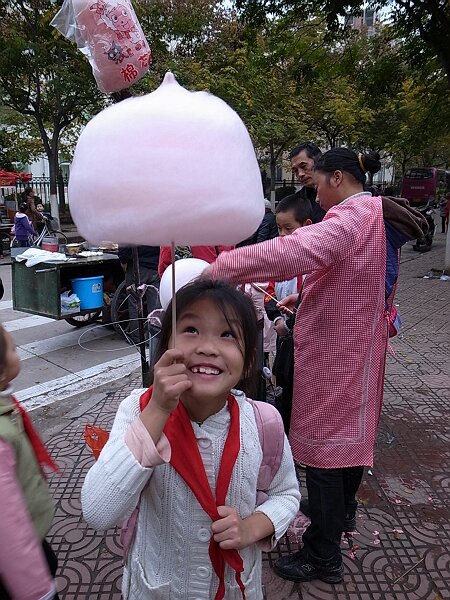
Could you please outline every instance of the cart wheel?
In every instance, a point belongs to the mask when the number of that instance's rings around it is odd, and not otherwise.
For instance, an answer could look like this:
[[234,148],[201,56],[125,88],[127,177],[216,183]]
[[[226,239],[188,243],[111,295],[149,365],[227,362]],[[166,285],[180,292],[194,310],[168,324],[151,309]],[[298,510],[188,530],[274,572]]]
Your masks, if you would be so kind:
[[91,324],[97,321],[101,314],[101,311],[94,311],[96,312],[87,313],[82,315],[78,315],[73,317],[69,317],[65,318],[66,322],[75,327],[80,327]]
[[[129,302],[131,295],[127,290],[127,283],[123,280],[117,288],[112,300],[111,307],[111,319],[114,329],[129,342],[138,343],[138,338],[139,334],[138,323],[136,317],[130,319]],[[149,314],[149,305],[151,310],[156,307],[159,298],[157,288],[152,285],[147,287],[147,291],[143,298],[143,315],[145,317]],[[144,320],[144,338],[147,339],[149,334],[147,320]]]

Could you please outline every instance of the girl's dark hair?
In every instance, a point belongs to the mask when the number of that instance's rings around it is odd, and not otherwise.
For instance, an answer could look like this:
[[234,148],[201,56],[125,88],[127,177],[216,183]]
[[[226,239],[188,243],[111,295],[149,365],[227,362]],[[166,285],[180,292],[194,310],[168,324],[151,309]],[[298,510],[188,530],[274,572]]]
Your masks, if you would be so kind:
[[305,198],[300,197],[296,194],[291,194],[291,195],[284,197],[278,204],[276,208],[276,214],[293,211],[295,219],[299,224],[305,223],[308,219],[312,220],[312,207],[310,201]]
[[345,147],[341,147],[330,150],[326,152],[316,160],[315,166],[315,170],[320,172],[331,173],[338,170],[351,174],[356,180],[362,184],[366,183],[366,172],[373,174],[379,171],[381,167],[380,158],[379,154],[375,152],[371,152],[364,154],[357,154],[353,151]]
[[23,202],[22,202],[19,207],[19,210],[22,212],[26,212],[28,210],[28,206],[27,203]]
[[[207,279],[200,279],[184,286],[176,293],[177,319],[195,302],[206,299],[211,300],[223,314],[229,324],[232,320],[237,320],[239,324],[239,335],[242,341],[241,351],[244,357],[243,374],[244,380],[250,382],[254,379],[255,357],[255,350],[257,341],[258,329],[257,315],[252,302],[248,296],[223,281]],[[172,330],[172,304],[168,305],[163,318],[158,346],[155,357],[156,363],[168,349]],[[237,328],[230,325],[231,330]]]

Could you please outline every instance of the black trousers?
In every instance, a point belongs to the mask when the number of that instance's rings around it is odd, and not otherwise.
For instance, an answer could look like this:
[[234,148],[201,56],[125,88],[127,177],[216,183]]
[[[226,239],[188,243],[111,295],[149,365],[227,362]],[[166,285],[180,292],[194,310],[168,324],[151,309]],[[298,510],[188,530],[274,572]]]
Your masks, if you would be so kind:
[[[58,563],[57,558],[52,548],[48,542],[45,539],[42,544],[43,548],[49,567],[51,573],[54,578],[57,570]],[[11,597],[6,590],[1,581],[0,582],[0,600],[11,600]],[[58,593],[53,598],[53,600],[59,600]]]
[[362,480],[364,470],[363,466],[337,469],[322,469],[306,466],[306,484],[308,495],[311,523],[303,534],[304,550],[311,561],[319,563],[336,560],[341,558],[340,542],[344,528],[344,522],[346,515],[353,516],[357,508],[356,494]]

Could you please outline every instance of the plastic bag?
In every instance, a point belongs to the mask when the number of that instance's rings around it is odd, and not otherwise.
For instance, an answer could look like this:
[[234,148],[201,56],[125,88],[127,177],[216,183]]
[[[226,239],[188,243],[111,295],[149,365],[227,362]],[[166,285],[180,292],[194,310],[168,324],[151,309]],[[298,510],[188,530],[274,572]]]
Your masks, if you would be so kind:
[[87,445],[91,450],[96,460],[109,438],[109,432],[93,425],[87,424],[85,426],[83,435]]
[[50,23],[64,36],[75,43],[79,49],[89,59],[98,87],[105,93],[116,92],[129,87],[140,79],[148,70],[151,63],[151,52],[135,13],[129,0],[64,0],[62,7]]
[[65,314],[69,313],[78,312],[80,311],[80,301],[79,297],[75,294],[71,294],[71,293],[67,291],[60,294],[60,298],[61,304],[61,312]]

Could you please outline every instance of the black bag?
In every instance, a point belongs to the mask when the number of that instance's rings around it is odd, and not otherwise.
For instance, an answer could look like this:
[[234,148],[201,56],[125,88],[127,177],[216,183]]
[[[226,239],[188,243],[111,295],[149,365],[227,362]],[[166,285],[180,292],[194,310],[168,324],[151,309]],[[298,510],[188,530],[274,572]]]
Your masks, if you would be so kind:
[[278,345],[272,371],[276,378],[277,385],[283,387],[292,387],[293,383],[294,369],[294,348],[293,331],[296,313],[300,305],[303,287],[303,283],[293,312],[285,322],[289,332],[286,336],[279,338]]
[[294,364],[294,344],[292,332],[291,330],[289,334],[279,339],[279,342],[272,370],[276,378],[277,385],[283,387],[293,382]]

